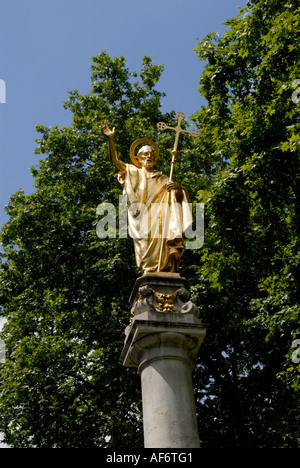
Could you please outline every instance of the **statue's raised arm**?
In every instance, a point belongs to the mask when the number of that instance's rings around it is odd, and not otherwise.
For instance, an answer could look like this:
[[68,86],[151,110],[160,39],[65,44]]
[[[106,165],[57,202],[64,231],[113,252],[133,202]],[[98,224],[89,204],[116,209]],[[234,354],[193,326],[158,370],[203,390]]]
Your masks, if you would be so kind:
[[126,171],[126,164],[118,159],[118,158],[114,142],[115,128],[112,130],[109,129],[107,122],[105,122],[102,128],[102,132],[108,139],[109,153],[112,164],[116,167],[119,171],[124,172]]

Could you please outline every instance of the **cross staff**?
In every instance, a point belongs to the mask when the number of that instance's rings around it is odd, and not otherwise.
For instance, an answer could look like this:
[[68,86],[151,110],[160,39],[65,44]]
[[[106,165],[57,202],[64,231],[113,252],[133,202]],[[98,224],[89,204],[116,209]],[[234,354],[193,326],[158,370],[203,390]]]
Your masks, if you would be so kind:
[[[171,153],[172,156],[170,173],[169,182],[172,182],[175,162],[175,157],[176,159],[178,145],[179,137],[181,133],[187,133],[194,137],[198,137],[200,133],[198,130],[194,130],[190,131],[185,130],[181,127],[181,123],[185,118],[185,114],[182,112],[178,112],[176,115],[178,122],[176,127],[172,127],[167,125],[163,122],[158,122],[157,126],[159,130],[171,130],[176,132],[174,147]],[[162,235],[159,258],[158,267],[158,273],[161,269],[162,258],[163,248],[163,243],[164,235],[166,231],[166,227],[168,219],[167,218],[167,212],[165,217]],[[169,191],[167,204],[169,207],[171,193]]]
[[176,127],[172,127],[167,125],[163,122],[158,122],[157,126],[159,130],[172,130],[176,132],[174,147],[171,153],[172,155],[171,167],[169,181],[171,182],[173,178],[173,174],[178,144],[179,138],[180,133],[187,133],[193,136],[194,137],[198,137],[199,135],[199,131],[197,130],[188,131],[181,128],[181,122],[185,119],[185,115],[183,112],[179,112],[175,114],[178,119],[178,122]]

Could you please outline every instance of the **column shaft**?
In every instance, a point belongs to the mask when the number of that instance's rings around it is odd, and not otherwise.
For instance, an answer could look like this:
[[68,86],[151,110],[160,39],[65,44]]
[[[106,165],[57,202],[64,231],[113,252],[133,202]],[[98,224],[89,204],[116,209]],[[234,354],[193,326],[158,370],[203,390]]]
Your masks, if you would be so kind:
[[152,347],[145,348],[141,353],[139,371],[141,377],[143,406],[144,428],[144,443],[146,448],[200,448],[192,379],[192,370],[191,361],[187,347],[191,341],[184,335],[170,332],[157,335],[152,335],[153,341]]

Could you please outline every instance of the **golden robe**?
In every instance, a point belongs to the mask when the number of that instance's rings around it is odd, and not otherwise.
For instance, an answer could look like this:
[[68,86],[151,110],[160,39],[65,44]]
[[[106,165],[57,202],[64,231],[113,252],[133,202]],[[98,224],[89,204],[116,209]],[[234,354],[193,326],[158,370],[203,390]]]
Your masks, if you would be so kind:
[[169,178],[161,172],[149,172],[143,168],[139,168],[130,164],[126,164],[126,172],[119,175],[119,180],[124,186],[124,194],[127,198],[129,234],[133,238],[137,265],[144,273],[157,271],[158,267],[161,244],[163,243],[161,271],[170,272],[178,271],[180,259],[184,251],[183,238],[183,233],[193,221],[187,193],[184,187],[179,202],[175,190],[167,191],[167,185]]

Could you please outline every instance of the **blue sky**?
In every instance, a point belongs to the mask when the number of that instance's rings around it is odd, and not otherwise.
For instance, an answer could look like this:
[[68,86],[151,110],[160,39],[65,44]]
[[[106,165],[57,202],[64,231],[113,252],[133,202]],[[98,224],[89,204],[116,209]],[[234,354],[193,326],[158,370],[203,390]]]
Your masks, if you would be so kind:
[[[3,99],[0,88],[0,227],[9,219],[3,210],[11,195],[23,187],[27,195],[35,190],[29,167],[38,164],[38,156],[34,154],[37,124],[68,126],[71,121],[71,114],[62,107],[70,90],[77,89],[83,94],[90,92],[90,77],[91,57],[105,50],[113,57],[124,55],[129,69],[139,71],[145,55],[151,56],[155,64],[165,64],[165,70],[159,84],[159,89],[167,93],[162,110],[183,111],[187,117],[196,112],[204,102],[197,89],[203,66],[193,51],[197,43],[197,38],[201,39],[211,32],[225,33],[224,21],[238,14],[238,6],[244,7],[247,0],[0,0],[0,80],[4,80],[6,87],[6,102],[2,104]],[[0,328],[5,320],[0,317]]]
[[246,6],[246,0],[25,0],[0,0],[0,79],[6,83],[6,103],[0,103],[0,226],[9,219],[3,210],[11,195],[22,187],[27,195],[35,189],[29,167],[38,163],[38,156],[34,154],[37,124],[68,126],[72,115],[62,107],[71,89],[77,89],[84,94],[90,92],[90,77],[91,57],[105,50],[113,57],[124,55],[131,70],[140,71],[143,55],[151,56],[155,64],[165,64],[165,69],[158,88],[167,93],[163,106],[164,111],[170,110],[183,111],[188,117],[198,110],[203,101],[197,89],[203,67],[193,50],[196,46],[197,38],[201,39],[209,32],[223,33],[227,28],[222,25],[225,20],[238,14],[238,6]]

